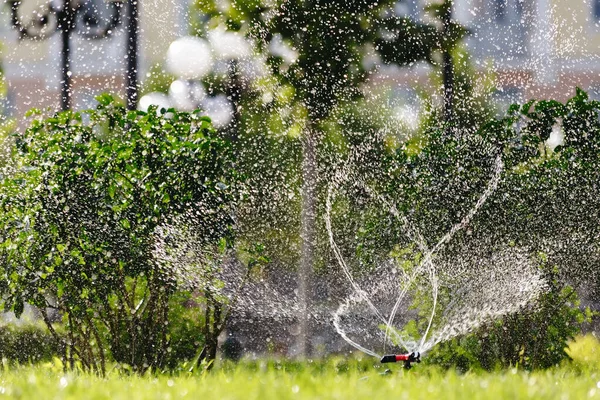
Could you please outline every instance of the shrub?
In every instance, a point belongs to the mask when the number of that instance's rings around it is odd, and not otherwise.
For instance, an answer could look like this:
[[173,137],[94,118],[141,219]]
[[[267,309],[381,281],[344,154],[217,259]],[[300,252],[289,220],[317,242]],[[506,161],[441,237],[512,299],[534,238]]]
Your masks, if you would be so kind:
[[566,351],[573,362],[574,367],[581,371],[589,370],[600,371],[600,342],[596,336],[592,334],[587,334],[587,335],[575,337],[575,340],[571,341]]
[[10,362],[16,362],[20,364],[44,361],[49,361],[63,352],[63,348],[47,329],[34,325],[17,326],[12,324],[0,326],[0,359],[5,359]]
[[20,315],[26,302],[39,307],[50,331],[56,334],[44,310],[54,307],[63,318],[67,333],[68,362],[72,367],[77,360],[87,369],[104,371],[108,359],[127,364],[137,371],[164,366],[167,356],[169,307],[178,284],[171,274],[152,259],[153,236],[157,227],[190,210],[202,221],[200,235],[206,243],[217,242],[231,234],[235,176],[228,144],[217,136],[208,119],[196,113],[181,113],[171,110],[127,111],[108,95],[99,96],[99,108],[84,113],[62,112],[51,118],[36,117],[25,132],[17,137],[17,160],[21,168],[12,176],[5,178],[0,185],[0,294],[5,301],[5,307]]
[[202,346],[205,341],[203,333],[204,319],[204,313],[199,303],[200,299],[188,292],[178,292],[171,297],[171,304],[169,312],[169,328],[167,354],[165,365],[170,369],[174,369],[186,362],[192,361],[198,354],[198,349]]
[[474,333],[441,344],[426,357],[429,362],[447,367],[454,367],[463,371],[482,368],[488,370],[497,368],[518,367],[529,370],[549,368],[570,357],[566,350],[570,341],[581,331],[581,325],[591,319],[592,314],[589,309],[581,310],[577,293],[572,287],[560,281],[557,268],[543,267],[549,289],[539,299],[535,306],[506,316],[481,328]]

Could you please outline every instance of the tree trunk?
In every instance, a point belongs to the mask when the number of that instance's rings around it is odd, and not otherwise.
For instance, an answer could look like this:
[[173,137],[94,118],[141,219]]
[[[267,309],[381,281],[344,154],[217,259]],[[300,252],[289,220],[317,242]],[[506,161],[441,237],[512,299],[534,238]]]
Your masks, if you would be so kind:
[[317,168],[316,151],[317,143],[316,132],[311,126],[303,140],[303,150],[302,173],[303,180],[302,191],[301,234],[301,256],[298,274],[298,302],[299,306],[298,315],[299,332],[296,343],[299,357],[307,357],[310,351],[309,344],[310,333],[309,320],[311,289],[311,279],[314,268],[316,241],[316,202]]
[[214,366],[216,358],[218,346],[218,337],[222,329],[221,318],[221,306],[208,292],[206,295],[206,305],[205,322],[204,337],[205,341],[204,346],[197,361],[197,366],[200,367],[204,361],[207,363],[206,369],[211,370]]

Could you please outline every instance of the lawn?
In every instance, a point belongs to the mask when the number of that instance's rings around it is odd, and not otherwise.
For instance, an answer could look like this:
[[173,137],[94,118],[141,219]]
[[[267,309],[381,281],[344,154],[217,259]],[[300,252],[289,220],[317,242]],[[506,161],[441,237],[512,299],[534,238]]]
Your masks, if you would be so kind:
[[331,359],[326,362],[282,363],[275,361],[246,362],[240,366],[218,365],[211,373],[147,374],[143,376],[129,375],[112,370],[106,379],[81,372],[63,373],[59,362],[28,366],[5,366],[0,375],[0,397],[30,399],[259,399],[442,399],[573,399],[600,398],[600,369],[597,364],[600,357],[596,340],[583,338],[571,346],[573,361],[546,371],[530,372],[513,369],[495,372],[472,372],[461,374],[451,371],[442,371],[432,366],[418,365],[409,372],[393,365],[391,373],[384,374],[384,368],[368,360]]
[[471,373],[460,375],[453,372],[438,372],[428,369],[414,369],[410,372],[396,371],[388,375],[380,375],[377,369],[365,372],[354,370],[340,373],[335,370],[317,372],[309,369],[296,372],[272,369],[256,372],[243,369],[232,371],[217,370],[209,374],[194,376],[125,376],[116,374],[104,379],[87,374],[63,373],[42,367],[27,367],[3,372],[0,381],[0,396],[9,398],[38,399],[247,399],[410,399],[571,399],[600,398],[600,375],[593,373],[576,373],[566,367],[544,372],[528,373],[514,370],[497,373]]

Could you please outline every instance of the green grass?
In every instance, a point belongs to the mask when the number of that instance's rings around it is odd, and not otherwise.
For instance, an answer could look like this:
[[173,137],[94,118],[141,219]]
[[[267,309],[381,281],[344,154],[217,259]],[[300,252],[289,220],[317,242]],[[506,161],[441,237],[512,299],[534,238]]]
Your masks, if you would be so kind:
[[586,337],[578,340],[571,346],[571,355],[575,361],[547,371],[529,372],[514,369],[492,373],[476,372],[461,374],[451,371],[442,371],[430,366],[418,365],[410,371],[405,371],[395,365],[391,374],[382,375],[383,368],[370,360],[358,360],[331,359],[326,362],[282,363],[275,361],[247,362],[239,366],[221,365],[209,373],[181,374],[148,374],[144,376],[129,376],[112,370],[106,379],[80,372],[63,373],[59,362],[33,366],[10,367],[6,365],[0,375],[0,398],[45,399],[257,399],[265,400],[274,399],[433,399],[573,399],[600,398],[600,346],[596,338]]
[[429,369],[414,369],[408,373],[400,371],[384,376],[374,369],[364,372],[353,369],[341,374],[334,369],[320,372],[308,369],[293,372],[284,370],[269,369],[262,371],[253,371],[242,368],[231,371],[220,370],[197,376],[130,376],[114,375],[104,379],[87,374],[63,373],[42,367],[29,367],[5,371],[0,378],[0,397],[34,399],[175,399],[183,398],[202,399],[372,399],[380,398],[411,399],[571,399],[600,398],[600,375],[593,373],[578,373],[568,369],[559,369],[543,372],[529,373],[513,371],[458,375],[453,372],[441,372]]

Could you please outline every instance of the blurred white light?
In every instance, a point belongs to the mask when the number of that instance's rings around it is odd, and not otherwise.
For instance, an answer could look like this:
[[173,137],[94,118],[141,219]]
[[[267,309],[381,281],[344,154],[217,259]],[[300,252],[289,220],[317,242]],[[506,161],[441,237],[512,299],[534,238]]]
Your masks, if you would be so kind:
[[201,101],[206,97],[206,93],[201,83],[197,82],[181,80],[176,80],[169,86],[169,97],[174,107],[182,111],[192,111],[196,109]]
[[256,80],[268,76],[268,67],[265,59],[256,57],[256,58],[244,60],[239,63],[239,68],[243,76],[250,80]]
[[192,111],[195,105],[190,97],[190,90],[188,82],[181,80],[175,80],[169,87],[168,95],[174,106],[176,108],[183,111]]
[[564,142],[564,134],[560,125],[555,125],[553,128],[550,136],[546,142],[546,146],[551,150],[553,151],[556,147],[563,144]]
[[383,63],[379,54],[372,45],[368,45],[370,46],[365,46],[364,53],[364,57],[362,61],[362,67],[366,70],[370,70],[374,69]]
[[270,92],[264,92],[261,98],[263,104],[265,105],[271,103],[274,99],[273,94]]
[[215,58],[222,60],[238,60],[250,57],[252,52],[249,42],[242,35],[237,32],[224,30],[220,27],[209,32],[208,36]]
[[207,94],[203,85],[199,82],[194,82],[191,86],[191,97],[196,106],[197,107],[200,103],[202,101],[206,98]]
[[233,104],[225,97],[227,96],[221,94],[214,97],[206,97],[201,104],[205,114],[211,118],[214,127],[218,129],[223,128],[229,125],[233,119],[234,113]]
[[431,64],[425,61],[418,61],[411,66],[414,73],[418,74],[418,76],[426,76],[431,74],[435,71],[434,70]]
[[150,106],[154,105],[158,106],[158,112],[162,108],[167,109],[171,107],[171,104],[168,96],[163,93],[157,92],[151,92],[141,97],[138,103],[138,110],[147,111]]
[[294,63],[297,60],[298,56],[297,52],[295,51],[284,42],[282,36],[279,34],[275,34],[269,44],[269,51],[273,56],[280,57],[287,63],[290,64]]
[[171,43],[166,55],[167,69],[177,77],[183,79],[199,79],[210,73],[213,63],[210,45],[204,40],[200,38],[187,36],[178,39]]
[[413,107],[409,105],[403,105],[395,109],[395,115],[408,129],[413,131],[417,129],[419,125],[419,111],[417,107]]

